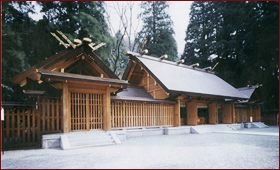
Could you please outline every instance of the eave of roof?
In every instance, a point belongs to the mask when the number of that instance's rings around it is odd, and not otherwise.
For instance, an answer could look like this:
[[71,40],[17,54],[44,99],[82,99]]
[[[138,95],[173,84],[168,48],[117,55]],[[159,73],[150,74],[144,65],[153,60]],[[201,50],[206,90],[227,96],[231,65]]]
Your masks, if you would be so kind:
[[[144,55],[140,56],[139,53],[130,52],[126,52],[126,55],[130,56],[146,70],[161,86],[166,92],[171,93],[183,94],[214,97],[219,97],[231,99],[248,99],[249,97],[240,92],[229,84],[217,76],[210,72],[207,72],[206,70],[184,65],[178,65],[174,62],[162,60],[152,57]],[[127,75],[124,74],[123,79],[126,79]]]
[[55,78],[65,80],[72,80],[81,81],[92,82],[108,84],[126,85],[128,85],[127,81],[123,80],[115,79],[106,78],[96,77],[92,76],[82,75],[67,73],[58,72],[46,70],[37,70],[37,72],[41,74],[41,80],[45,81],[43,80],[46,78]]

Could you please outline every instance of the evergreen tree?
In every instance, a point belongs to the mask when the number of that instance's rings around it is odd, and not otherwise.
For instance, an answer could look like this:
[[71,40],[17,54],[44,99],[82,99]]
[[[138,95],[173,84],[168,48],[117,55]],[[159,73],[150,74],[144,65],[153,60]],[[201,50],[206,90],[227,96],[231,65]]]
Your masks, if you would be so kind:
[[265,109],[270,108],[278,108],[279,104],[278,94],[279,78],[279,47],[279,10],[279,3],[274,1],[272,2],[261,2],[257,1],[239,2],[220,1],[204,2],[194,1],[191,8],[190,21],[186,33],[186,43],[183,55],[181,57],[185,59],[187,64],[191,64],[196,62],[200,63],[201,67],[212,66],[218,62],[220,63],[215,69],[215,73],[223,79],[231,84],[235,87],[247,86],[248,82],[252,84],[262,83],[261,98],[265,103]]
[[169,55],[168,56],[167,60],[176,61],[177,59],[177,45],[175,40],[173,36],[174,32],[172,25],[173,23],[170,17],[167,13],[167,10],[169,6],[167,1],[142,1],[140,7],[145,10],[138,16],[142,18],[144,24],[142,29],[137,36],[136,41],[139,45],[138,48],[139,52],[145,41],[147,41],[144,48],[149,50],[149,55],[156,57],[159,57],[165,54]]
[[91,38],[94,43],[98,44],[102,42],[106,43],[106,45],[94,52],[109,66],[110,66],[109,60],[113,40],[108,31],[108,27],[104,15],[105,11],[104,6],[104,2],[100,1],[42,1],[38,3],[43,7],[41,11],[45,13],[45,17],[49,20],[50,24],[49,28],[54,32],[58,30],[62,31],[72,42],[76,38],[81,39],[81,40],[85,37]]
[[1,35],[2,39],[1,56],[1,78],[2,100],[19,101],[24,100],[24,96],[22,95],[22,91],[17,86],[8,81],[14,76],[20,73],[26,69],[30,67],[29,61],[31,60],[33,53],[33,46],[34,46],[32,41],[33,37],[33,30],[36,23],[28,16],[28,12],[34,12],[34,8],[30,2],[12,1],[3,1],[1,5],[2,9],[2,28]]

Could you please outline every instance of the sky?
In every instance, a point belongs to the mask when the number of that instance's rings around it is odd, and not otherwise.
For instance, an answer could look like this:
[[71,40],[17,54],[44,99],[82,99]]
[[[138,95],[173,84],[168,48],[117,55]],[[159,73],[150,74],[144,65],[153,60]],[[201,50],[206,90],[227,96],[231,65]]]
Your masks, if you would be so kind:
[[[183,52],[185,44],[185,39],[187,27],[189,22],[189,15],[192,1],[169,1],[169,11],[168,9],[169,15],[170,15],[173,22],[173,28],[175,32],[175,33],[174,37],[177,43],[178,52],[179,58]],[[117,13],[116,11],[118,11],[117,5],[118,3],[120,7],[125,5],[130,2],[130,3],[134,3],[133,7],[132,20],[134,33],[135,33],[141,30],[143,24],[141,20],[136,18],[142,9],[139,6],[139,5],[141,1],[105,1],[106,3],[106,7],[107,13],[110,17],[109,16],[108,21],[110,21],[109,27],[111,28],[111,33],[113,36],[115,32],[119,29],[121,29],[120,24],[120,18]],[[42,14],[40,14],[40,9],[36,4],[36,10],[37,14],[30,14],[28,15],[34,19],[34,20],[38,20],[42,19]],[[129,16],[129,14],[127,11],[127,15]],[[33,3],[35,4],[34,0]]]

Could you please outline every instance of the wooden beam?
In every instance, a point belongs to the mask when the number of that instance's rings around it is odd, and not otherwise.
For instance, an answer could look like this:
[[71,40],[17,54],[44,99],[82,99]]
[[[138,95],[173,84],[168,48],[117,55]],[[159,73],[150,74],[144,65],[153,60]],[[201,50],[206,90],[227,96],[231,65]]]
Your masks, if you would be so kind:
[[180,100],[177,100],[177,104],[176,102],[175,106],[174,121],[174,126],[180,126]]
[[63,88],[62,105],[63,105],[62,112],[62,121],[61,126],[62,124],[62,129],[63,133],[67,133],[71,131],[70,130],[68,126],[69,124],[69,114],[68,116],[69,108],[69,99],[68,101],[69,96],[68,89],[68,85],[67,83],[63,83]]
[[89,93],[100,94],[104,94],[107,92],[103,90],[91,89],[77,88],[69,88],[69,91],[79,93]]
[[139,76],[141,77],[144,76],[143,72],[141,75],[141,73],[137,73],[133,72],[132,75]]
[[137,64],[135,63],[133,63],[133,65],[128,75],[127,80],[128,81],[129,81],[135,68]]
[[110,87],[106,87],[106,92],[103,96],[103,108],[104,106],[103,112],[104,110],[103,115],[103,126],[104,130],[109,131],[111,130],[111,104],[110,91]]
[[63,68],[64,68],[65,71],[65,68],[69,67],[71,65],[81,59],[78,57],[74,58],[72,58],[59,66],[51,70],[54,71],[58,71]]

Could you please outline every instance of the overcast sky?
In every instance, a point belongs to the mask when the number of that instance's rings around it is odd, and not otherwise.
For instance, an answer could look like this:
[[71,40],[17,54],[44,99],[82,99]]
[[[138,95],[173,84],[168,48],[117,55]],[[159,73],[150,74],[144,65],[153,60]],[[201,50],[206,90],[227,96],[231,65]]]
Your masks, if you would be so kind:
[[[169,11],[168,11],[174,24],[173,26],[175,33],[175,37],[174,37],[177,43],[179,57],[183,52],[185,44],[184,40],[186,35],[185,32],[187,28],[189,21],[189,17],[190,9],[192,1],[170,1],[169,4]],[[112,30],[112,34],[120,28],[119,23],[120,23],[120,19],[116,12],[116,1],[105,1],[107,5],[106,9],[110,17],[111,26]],[[139,5],[141,1],[129,1],[134,3],[133,10],[133,21],[132,21],[134,29],[135,29],[135,33],[141,30],[142,26],[142,22],[138,19],[137,18],[138,14],[143,10],[139,7]],[[40,14],[40,7],[39,9],[37,5],[36,7],[37,14],[30,14],[31,17],[35,20],[43,19],[42,18],[42,14]],[[120,6],[124,5],[128,2],[126,1],[119,1],[117,2]],[[35,3],[34,0],[33,3]]]

